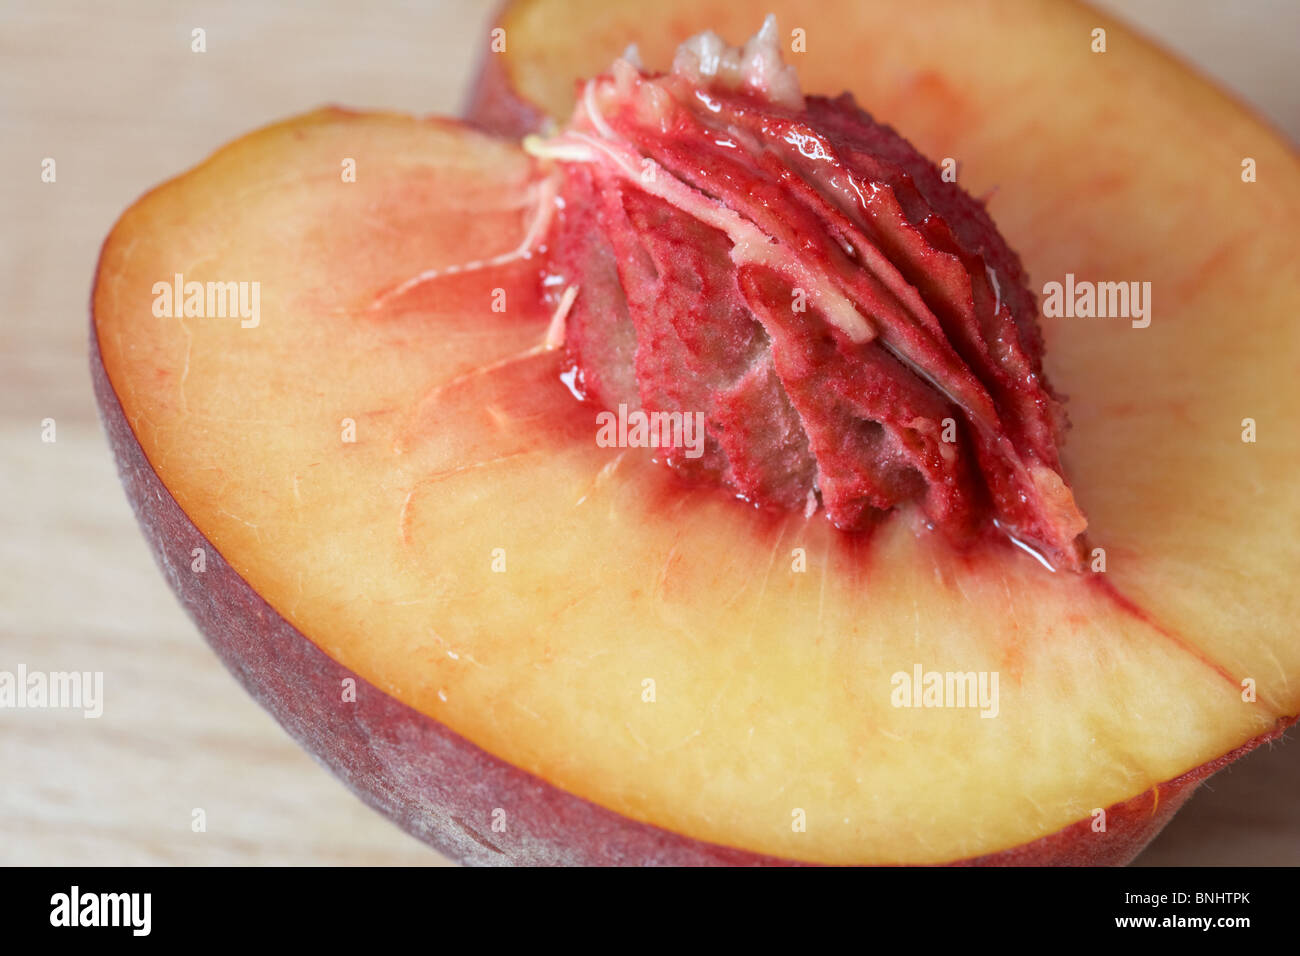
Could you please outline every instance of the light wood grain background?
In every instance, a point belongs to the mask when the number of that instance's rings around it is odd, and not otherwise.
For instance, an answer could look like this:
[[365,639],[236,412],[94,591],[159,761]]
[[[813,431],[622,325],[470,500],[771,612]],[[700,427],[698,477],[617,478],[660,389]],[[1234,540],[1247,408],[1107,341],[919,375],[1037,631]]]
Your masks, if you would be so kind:
[[[55,2],[0,0],[0,560],[0,669],[104,671],[105,715],[92,721],[73,713],[0,710],[0,864],[434,864],[447,862],[369,810],[293,744],[221,669],[156,572],[122,492],[99,426],[86,368],[86,304],[98,247],[118,214],[147,188],[195,164],[241,132],[326,102],[427,113],[457,113],[491,16],[490,3],[463,0],[421,3],[273,2]],[[1300,140],[1300,5],[1288,0],[1110,0],[1101,5],[1147,28]],[[1258,752],[1212,780],[1142,857],[1141,863],[1300,863],[1300,747],[1291,742]],[[208,52],[197,56],[188,50],[192,27],[207,30]],[[57,159],[57,184],[40,183],[42,158]],[[57,443],[40,441],[44,418],[57,420]],[[206,811],[207,832],[190,831],[192,809]]]

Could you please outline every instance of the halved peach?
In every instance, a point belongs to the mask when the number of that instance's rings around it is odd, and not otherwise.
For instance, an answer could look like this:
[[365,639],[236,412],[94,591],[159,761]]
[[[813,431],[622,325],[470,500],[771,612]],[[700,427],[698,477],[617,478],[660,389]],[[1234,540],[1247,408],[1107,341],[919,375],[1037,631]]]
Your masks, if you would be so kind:
[[[326,110],[252,134],[135,204],[105,243],[93,297],[93,368],[102,411],[133,503],[169,579],[229,667],[293,734],[372,803],[447,853],[476,862],[1120,862],[1132,857],[1208,772],[1292,723],[1300,709],[1300,648],[1293,639],[1300,438],[1287,422],[1298,396],[1290,228],[1300,210],[1300,169],[1288,150],[1249,116],[1109,23],[1109,60],[1087,52],[1092,14],[1029,3],[1004,22],[960,3],[889,13],[846,2],[782,19],[808,32],[805,88],[854,93],[935,156],[958,156],[968,189],[1002,186],[990,209],[1039,282],[1064,276],[1152,281],[1155,309],[1150,328],[1088,319],[1046,321],[1049,373],[1072,402],[1067,464],[1106,572],[1054,575],[1010,547],[958,554],[900,512],[869,536],[845,536],[817,518],[760,514],[717,490],[681,486],[643,450],[598,447],[594,408],[577,403],[560,379],[560,353],[547,349],[536,259],[447,271],[509,253],[530,229],[538,171],[516,146],[447,122]],[[662,4],[651,18],[631,18],[628,5],[584,5],[562,31],[554,3],[532,0],[506,11],[509,58],[494,64],[529,99],[561,111],[560,86],[635,40],[650,64],[688,33],[712,25],[734,40],[757,24],[759,4]],[[896,707],[895,676],[917,670],[998,675],[996,717],[974,708]],[[157,315],[158,290],[179,275],[188,282],[259,282],[260,319]],[[1240,157],[1257,159],[1260,183],[1241,182]],[[1242,419],[1258,423],[1258,442],[1242,442]]]

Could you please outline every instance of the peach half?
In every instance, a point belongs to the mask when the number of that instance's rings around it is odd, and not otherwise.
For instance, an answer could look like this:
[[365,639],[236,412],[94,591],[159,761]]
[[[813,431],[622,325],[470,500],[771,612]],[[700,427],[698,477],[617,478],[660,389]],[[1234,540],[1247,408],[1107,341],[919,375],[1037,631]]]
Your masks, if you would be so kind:
[[[934,157],[958,157],[964,185],[977,195],[999,187],[988,207],[1035,279],[1150,280],[1154,306],[1149,327],[1098,319],[1044,319],[1048,370],[1074,420],[1064,460],[1106,570],[1054,575],[1010,546],[957,553],[900,511],[867,536],[845,536],[817,517],[758,513],[715,489],[682,486],[643,450],[599,447],[594,407],[577,402],[561,380],[562,351],[548,348],[537,261],[512,255],[535,221],[538,167],[516,144],[450,121],[323,110],[250,134],[137,202],[115,226],[102,251],[92,299],[92,368],[101,408],[130,499],[169,581],[227,667],[291,734],[370,803],[443,852],[473,863],[1117,863],[1131,860],[1208,773],[1288,727],[1300,712],[1300,642],[1296,642],[1300,443],[1294,224],[1300,216],[1300,164],[1283,142],[1229,100],[1115,25],[1072,5],[928,3],[827,3],[794,15],[795,4],[663,2],[643,18],[628,4],[524,0],[503,12],[508,51],[490,60],[474,113],[481,122],[564,114],[576,76],[600,70],[632,40],[652,65],[688,34],[710,26],[732,40],[751,32],[768,7],[807,36],[804,88],[834,94],[845,88]],[[898,676],[917,671],[998,675],[994,708],[898,706]],[[1108,53],[1090,53],[1089,30],[1107,28]],[[1258,182],[1242,181],[1242,158],[1256,161]]]

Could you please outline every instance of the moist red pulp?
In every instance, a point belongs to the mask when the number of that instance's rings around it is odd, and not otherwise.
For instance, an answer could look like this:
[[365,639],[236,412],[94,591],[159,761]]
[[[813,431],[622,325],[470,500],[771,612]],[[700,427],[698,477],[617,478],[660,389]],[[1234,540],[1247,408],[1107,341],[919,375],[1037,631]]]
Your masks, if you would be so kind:
[[685,476],[720,483],[758,505],[810,511],[820,506],[841,530],[863,531],[889,510],[914,502],[937,529],[963,544],[994,528],[1033,547],[1058,566],[1079,568],[1083,519],[1063,476],[1059,454],[1065,415],[1044,377],[1036,301],[1018,259],[981,206],[889,127],[877,123],[848,97],[777,97],[753,86],[736,88],[683,72],[647,74],[620,60],[612,72],[580,88],[579,106],[566,131],[535,150],[559,161],[562,203],[550,246],[550,268],[579,289],[565,320],[565,345],[580,393],[604,407],[705,414],[705,453],[697,459],[670,448],[663,460]]

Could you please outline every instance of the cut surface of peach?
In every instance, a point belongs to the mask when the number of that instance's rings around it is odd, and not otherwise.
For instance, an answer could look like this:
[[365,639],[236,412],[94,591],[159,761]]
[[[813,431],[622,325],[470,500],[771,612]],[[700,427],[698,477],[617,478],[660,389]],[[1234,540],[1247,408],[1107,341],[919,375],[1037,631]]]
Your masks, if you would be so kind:
[[[1106,60],[1088,59],[1088,14],[1026,3],[1013,31],[1019,53],[1005,57],[991,13],[954,3],[945,30],[989,40],[982,53],[925,46],[907,17],[874,36],[866,4],[781,18],[809,32],[804,88],[830,94],[846,88],[934,157],[957,156],[975,194],[1000,187],[989,208],[1035,279],[1151,280],[1151,327],[1103,319],[1045,320],[1048,374],[1071,401],[1065,464],[1107,565],[1104,574],[1053,574],[1009,546],[958,555],[901,512],[869,536],[847,537],[818,517],[762,515],[716,490],[681,486],[643,450],[598,448],[594,407],[579,405],[560,379],[562,353],[542,347],[551,312],[538,301],[538,259],[445,274],[391,294],[414,275],[510,253],[527,233],[537,207],[537,167],[514,145],[448,122],[326,110],[250,135],[133,206],[106,242],[93,298],[96,343],[111,385],[151,467],[200,532],[269,605],[334,660],[508,763],[617,813],[695,839],[803,862],[937,864],[1019,847],[1149,791],[1280,726],[1300,710],[1300,642],[1296,642],[1300,440],[1291,418],[1297,401],[1300,291],[1291,262],[1300,200],[1298,163],[1273,136],[1211,90],[1117,30]],[[661,22],[603,21],[596,3],[584,28],[610,48],[574,50],[564,70],[599,70],[631,40],[653,65],[685,34],[711,26],[733,41],[755,28],[754,6],[672,4]],[[258,281],[261,321],[154,315],[155,283]],[[896,707],[894,674],[923,671],[997,673],[996,716],[975,708]],[[559,110],[558,65],[532,56],[528,35],[563,37],[537,2],[508,19],[515,82]],[[1261,182],[1241,182],[1240,158],[1256,157]],[[356,182],[339,178],[342,158],[356,159]],[[1244,418],[1257,422],[1258,441],[1242,442]]]

